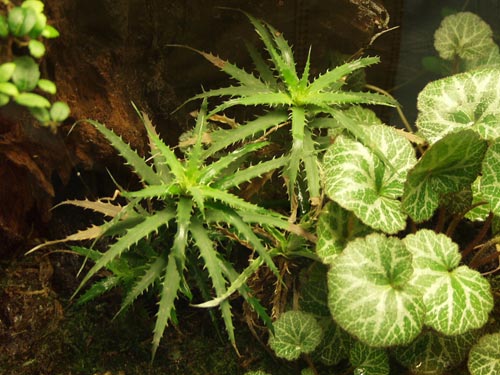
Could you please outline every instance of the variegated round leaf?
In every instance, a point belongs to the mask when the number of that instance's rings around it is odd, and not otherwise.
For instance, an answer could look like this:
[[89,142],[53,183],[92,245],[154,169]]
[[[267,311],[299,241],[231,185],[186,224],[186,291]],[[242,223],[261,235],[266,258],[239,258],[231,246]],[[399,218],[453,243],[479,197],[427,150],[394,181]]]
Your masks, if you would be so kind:
[[492,140],[500,136],[500,84],[500,70],[487,68],[480,70],[458,74],[431,82],[419,93],[417,104],[419,113],[416,123],[420,134],[432,144],[436,142],[447,134],[463,129],[472,129],[486,139]]
[[280,316],[274,323],[274,333],[269,340],[269,344],[278,357],[290,360],[296,360],[301,354],[312,352],[318,345],[321,341],[322,337],[322,331],[320,326],[312,314],[307,313],[300,311],[287,311]]
[[410,143],[391,128],[381,125],[364,126],[363,128],[369,144],[375,145],[392,163],[392,168],[384,164],[368,147],[346,135],[340,135],[332,146],[326,152],[323,165],[325,178],[325,187],[327,195],[345,209],[352,211],[362,222],[371,227],[392,234],[404,229],[406,225],[406,215],[402,212],[399,198],[403,192],[403,186],[407,172],[416,162],[414,151]]
[[469,355],[468,368],[472,375],[485,375],[500,374],[500,332],[483,336],[471,350]]
[[457,245],[448,237],[443,234],[437,234],[431,230],[423,229],[416,233],[408,235],[404,240],[406,246],[413,256],[413,262],[414,272],[410,283],[423,292],[423,300],[426,308],[425,321],[426,325],[446,335],[457,335],[462,334],[470,330],[480,328],[487,322],[489,314],[493,307],[493,298],[489,282],[480,273],[465,266],[458,266],[461,258]]
[[381,347],[396,345],[408,344],[420,333],[424,320],[425,312],[421,294],[418,289],[408,283],[413,273],[412,262],[412,257],[401,240],[377,233],[373,233],[364,238],[357,239],[349,243],[345,249],[336,259],[328,274],[329,304],[330,310],[335,321],[345,330],[370,346]]
[[478,134],[469,129],[447,135],[429,148],[408,175],[402,200],[402,208],[415,222],[421,222],[430,219],[438,206],[442,195],[460,191],[472,184],[479,174],[483,157],[487,147],[487,142],[481,139]]
[[466,357],[469,350],[477,338],[477,331],[469,331],[462,335],[450,336],[443,335],[431,330],[424,332],[408,346],[400,347],[395,348],[392,353],[395,358],[415,375],[441,374],[446,371],[460,364]]
[[371,228],[362,223],[353,213],[344,209],[335,202],[328,202],[323,209],[317,221],[316,232],[318,239],[316,245],[316,253],[325,264],[331,264],[339,253],[343,250],[347,243],[355,238],[363,236],[368,234],[372,231]]
[[476,14],[469,12],[460,12],[445,17],[436,31],[434,37],[434,45],[441,58],[447,60],[451,60],[456,56],[461,58],[470,60],[487,55],[489,51],[494,45],[492,28]]

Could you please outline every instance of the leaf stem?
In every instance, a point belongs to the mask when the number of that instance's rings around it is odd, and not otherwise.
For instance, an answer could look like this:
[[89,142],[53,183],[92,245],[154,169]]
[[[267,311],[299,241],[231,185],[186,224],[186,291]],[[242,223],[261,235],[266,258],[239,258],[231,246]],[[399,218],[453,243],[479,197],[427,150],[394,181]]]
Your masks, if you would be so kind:
[[485,221],[480,231],[464,250],[462,253],[462,259],[465,259],[475,247],[486,235],[490,227],[491,223],[493,219],[493,215],[491,212],[488,217]]
[[304,354],[303,357],[307,363],[310,369],[313,371],[314,375],[319,375],[319,374],[311,358],[308,354]]

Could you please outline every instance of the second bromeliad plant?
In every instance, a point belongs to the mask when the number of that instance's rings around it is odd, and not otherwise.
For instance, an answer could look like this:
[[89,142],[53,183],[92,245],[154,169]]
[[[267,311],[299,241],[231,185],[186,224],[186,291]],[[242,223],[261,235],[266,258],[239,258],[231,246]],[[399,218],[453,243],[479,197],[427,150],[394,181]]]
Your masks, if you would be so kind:
[[[438,373],[462,361],[486,324],[494,303],[489,281],[478,272],[463,263],[458,245],[451,239],[455,225],[465,216],[488,223],[500,213],[500,109],[500,71],[494,66],[455,75],[429,84],[420,95],[418,129],[429,147],[418,157],[409,135],[385,125],[362,104],[398,105],[392,98],[376,93],[345,90],[348,75],[377,62],[377,58],[363,58],[343,64],[311,80],[309,76],[310,59],[299,76],[290,45],[272,26],[245,13],[263,42],[272,66],[253,47],[249,48],[258,76],[210,54],[196,51],[236,81],[235,86],[207,91],[192,99],[205,99],[195,128],[181,158],[159,138],[146,116],[142,117],[149,135],[152,164],[146,162],[115,134],[100,123],[90,121],[110,141],[140,177],[144,187],[137,192],[119,191],[126,203],[75,201],[67,202],[101,212],[111,220],[69,237],[62,241],[115,237],[115,241],[105,252],[75,247],[76,251],[91,257],[96,263],[82,282],[82,286],[104,266],[111,270],[130,253],[143,257],[125,274],[116,273],[92,286],[82,297],[85,301],[121,283],[127,288],[122,310],[149,287],[159,290],[159,307],[153,342],[154,353],[169,320],[176,321],[175,300],[181,294],[192,300],[192,288],[197,287],[208,300],[202,307],[219,307],[230,338],[234,345],[234,331],[228,297],[238,290],[272,329],[270,344],[278,356],[291,360],[305,354],[311,367],[307,371],[315,373],[313,360],[331,366],[346,358],[362,374],[389,374],[388,353],[415,372]],[[247,285],[248,278],[264,263],[279,276],[272,257],[283,254],[288,231],[310,241],[298,252],[315,261],[301,271],[301,293],[298,306],[280,316],[274,325]],[[244,200],[235,191],[241,184],[280,169],[286,185],[290,204],[287,217]],[[264,106],[270,112],[252,121],[225,130],[206,127],[212,116],[237,105]],[[257,252],[245,270],[238,271],[222,248],[236,242]],[[470,372],[482,375],[481,366],[493,366],[499,349],[480,350]],[[449,217],[448,230],[417,229],[416,225],[432,218],[438,209],[441,224]],[[267,146],[269,142],[278,143],[283,154],[265,161],[254,152]],[[209,112],[206,99],[214,96],[231,97]],[[455,58],[463,44],[450,42],[448,54]],[[294,223],[307,220],[309,233]],[[469,14],[463,13],[457,24],[465,23]],[[443,33],[457,31],[452,26]],[[414,222],[414,231],[406,225]]]

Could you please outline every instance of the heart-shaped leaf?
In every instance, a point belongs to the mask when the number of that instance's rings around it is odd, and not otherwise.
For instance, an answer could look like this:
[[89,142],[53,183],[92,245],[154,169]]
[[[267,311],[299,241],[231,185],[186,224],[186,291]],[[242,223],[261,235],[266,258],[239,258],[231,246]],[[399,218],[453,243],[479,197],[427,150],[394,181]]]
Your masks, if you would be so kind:
[[287,311],[280,316],[274,323],[274,335],[270,336],[269,343],[270,347],[274,350],[277,356],[289,360],[295,360],[303,353],[310,353],[317,347],[321,340],[322,336],[322,331],[320,326],[312,315],[301,311]]
[[452,60],[456,55],[463,59],[474,59],[480,56],[487,55],[494,44],[492,28],[476,14],[469,12],[460,12],[445,17],[436,31],[434,37],[434,45],[441,58],[448,60]]
[[345,330],[367,344],[376,347],[409,344],[420,332],[424,321],[425,311],[420,290],[408,283],[413,272],[411,254],[406,248],[401,240],[375,233],[349,243],[342,253],[338,255],[328,274],[329,304],[330,310],[335,321]]
[[316,230],[318,238],[316,245],[316,253],[321,259],[324,264],[331,264],[335,258],[344,248],[348,242],[355,238],[364,236],[373,230],[364,224],[354,215],[350,212],[344,209],[334,202],[328,202],[324,207],[318,219]]
[[408,175],[402,200],[402,208],[415,222],[421,222],[430,219],[439,204],[440,197],[446,194],[460,191],[472,184],[480,172],[482,160],[487,147],[487,142],[481,139],[479,135],[471,130],[464,130],[460,132],[449,134],[428,149]]
[[430,230],[424,229],[409,235],[403,240],[406,246],[413,256],[414,274],[409,282],[423,293],[423,299],[426,309],[425,324],[446,335],[457,335],[462,334],[470,330],[480,328],[487,322],[489,314],[493,307],[493,298],[489,282],[480,273],[465,266],[458,266],[461,258],[457,245],[448,237],[443,234],[438,234]]
[[469,350],[477,338],[477,332],[470,331],[462,335],[450,336],[441,335],[434,331],[429,330],[424,332],[408,346],[400,347],[395,348],[392,352],[395,358],[415,375],[422,374],[441,374],[457,365],[465,359]]
[[410,143],[391,128],[381,125],[374,125],[370,126],[363,126],[367,143],[375,145],[393,165],[393,169],[385,165],[368,147],[346,135],[340,135],[335,142],[327,151],[324,157],[325,188],[327,195],[345,209],[353,212],[362,222],[371,227],[390,233],[395,233],[405,228],[406,224],[406,215],[402,212],[399,198],[403,192],[403,186],[407,172],[416,162],[414,151]]
[[472,375],[485,375],[500,374],[500,332],[483,336],[471,350],[469,355],[468,368]]
[[484,139],[492,140],[500,136],[500,96],[498,92],[500,85],[500,69],[488,69],[479,70],[455,75],[431,82],[419,94],[417,104],[419,114],[416,122],[420,133],[432,144],[436,142],[447,134],[463,129],[472,129],[479,133]]

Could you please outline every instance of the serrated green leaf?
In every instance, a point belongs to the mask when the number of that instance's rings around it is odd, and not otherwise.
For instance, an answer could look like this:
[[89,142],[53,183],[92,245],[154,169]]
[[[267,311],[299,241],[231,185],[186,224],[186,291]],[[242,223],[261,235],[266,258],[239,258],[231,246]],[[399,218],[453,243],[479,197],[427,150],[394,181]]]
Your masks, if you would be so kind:
[[143,180],[152,185],[159,184],[161,183],[161,179],[149,165],[134,151],[130,147],[127,143],[122,140],[123,139],[105,126],[105,125],[93,120],[85,120],[98,129],[107,139],[134,170],[137,175]]
[[349,243],[342,253],[338,255],[328,274],[329,304],[330,310],[335,321],[345,330],[365,343],[372,346],[377,347],[407,344],[413,340],[420,332],[424,323],[425,311],[420,291],[409,283],[413,270],[411,263],[412,256],[401,240],[374,233]]
[[391,352],[395,358],[415,375],[442,374],[458,365],[465,359],[470,348],[476,340],[477,336],[477,332],[471,331],[455,336],[446,336],[431,330],[424,332],[408,346],[401,347],[397,347]]
[[108,248],[108,249],[89,271],[83,279],[75,294],[87,283],[92,276],[114,259],[120,256],[123,252],[127,251],[141,239],[158,230],[158,228],[167,223],[174,217],[170,210],[165,209],[165,210],[157,212],[147,217],[132,228],[128,229],[127,232]]
[[497,140],[490,145],[485,155],[482,167],[482,175],[480,187],[480,194],[482,199],[489,203],[483,210],[488,207],[495,215],[500,215],[500,161],[500,141]]
[[178,271],[173,253],[171,253],[168,258],[163,280],[162,281],[162,286],[157,316],[154,329],[154,334],[152,344],[152,358],[154,359],[159,344],[169,320],[172,318],[175,310],[175,300],[177,297],[181,282],[181,276]]
[[156,282],[160,280],[163,272],[167,263],[166,258],[159,256],[152,262],[148,265],[145,272],[126,295],[123,300],[119,311],[116,313],[115,317],[132,304],[135,299],[143,293],[152,285]]
[[57,89],[55,83],[49,80],[45,79],[40,79],[37,84],[38,88],[45,92],[49,93],[50,94],[56,94]]
[[372,231],[369,227],[362,223],[357,217],[334,202],[328,202],[323,209],[318,218],[316,230],[318,238],[316,244],[316,253],[321,259],[324,264],[333,264],[335,257],[342,252],[348,242],[358,237],[364,236],[368,234]]
[[469,355],[468,364],[468,368],[471,374],[472,375],[491,375],[500,373],[500,332],[483,336],[471,350]]
[[[206,230],[203,226],[197,219],[193,218],[190,230],[196,245],[204,262],[213,284],[217,297],[222,296],[226,290],[226,280],[223,275],[222,268],[218,259],[218,254],[213,245],[213,243],[210,239]],[[220,308],[222,316],[230,341],[235,348],[236,346],[234,331],[234,326],[232,321],[232,317],[230,305],[227,300],[220,301]]]
[[486,141],[482,140],[477,133],[471,130],[464,130],[460,132],[448,134],[428,149],[415,166],[408,174],[402,201],[402,208],[415,222],[421,222],[430,219],[439,204],[440,196],[450,193],[459,191],[471,185],[480,172],[482,160],[487,147]]
[[50,103],[47,99],[40,95],[28,92],[22,92],[14,98],[14,99],[17,104],[22,105],[28,107],[35,107],[48,108],[50,107]]
[[37,14],[35,10],[31,8],[15,7],[9,11],[7,20],[9,28],[12,34],[17,37],[22,37],[28,34],[35,25],[37,20]]
[[0,82],[0,93],[10,96],[15,97],[20,94],[19,93],[18,88],[13,84],[9,82]]
[[254,120],[249,122],[234,129],[226,130],[222,130],[211,133],[212,144],[204,155],[205,158],[212,155],[221,150],[237,142],[262,133],[271,127],[276,126],[288,120],[288,114],[284,111],[277,110],[258,117]]
[[16,66],[14,62],[10,62],[8,63],[4,63],[0,65],[0,82],[6,82],[10,80],[15,70]]
[[389,358],[385,349],[374,348],[366,345],[361,342],[356,341],[350,350],[349,355],[349,360],[354,368],[354,375],[389,375]]
[[66,103],[58,101],[54,103],[53,104],[50,110],[50,116],[52,120],[53,121],[58,122],[62,122],[67,119],[70,113],[70,111],[69,107]]
[[445,17],[436,31],[434,35],[434,46],[441,58],[448,60],[452,60],[456,55],[463,59],[474,59],[487,54],[494,44],[493,38],[493,33],[489,25],[485,22],[476,14],[469,12],[461,12]]
[[32,91],[36,86],[39,80],[40,76],[40,71],[38,65],[32,57],[26,56],[22,56],[14,59],[15,68],[11,78],[13,83],[17,86],[20,91]]
[[402,213],[399,198],[403,192],[403,185],[407,172],[416,162],[414,151],[410,143],[391,129],[382,125],[366,126],[364,130],[371,143],[375,143],[381,151],[394,165],[394,170],[389,168],[382,162],[364,145],[344,135],[340,135],[326,153],[323,162],[323,167],[325,178],[325,189],[328,196],[344,208],[351,211],[368,226],[390,233],[395,233],[405,228],[406,224],[406,216]]
[[[333,89],[338,89],[345,84],[344,78],[355,71],[380,62],[379,57],[365,57],[357,60],[351,61],[336,67],[332,70],[318,76],[308,87],[309,92],[329,91]],[[336,85],[333,88],[332,85]]]
[[36,58],[40,58],[44,55],[46,50],[44,44],[37,40],[33,39],[29,41],[28,46],[31,55]]
[[322,335],[322,331],[320,326],[312,315],[301,311],[287,311],[280,316],[274,323],[274,333],[269,340],[269,344],[278,357],[290,360],[296,360],[301,354],[310,353],[318,346],[321,341]]
[[472,129],[486,139],[492,140],[500,136],[500,128],[498,124],[500,120],[500,96],[497,91],[500,86],[500,70],[487,68],[455,75],[431,82],[419,93],[417,105],[419,113],[416,123],[420,133],[432,144],[436,142],[447,134],[465,129]]
[[423,295],[423,301],[426,308],[425,324],[439,332],[448,335],[458,335],[481,327],[487,322],[489,314],[493,307],[493,298],[489,283],[480,273],[465,266],[458,266],[461,258],[457,245],[448,237],[443,234],[437,234],[431,230],[423,229],[416,233],[408,235],[404,240],[405,245],[412,254],[414,271],[410,283],[421,291]]

